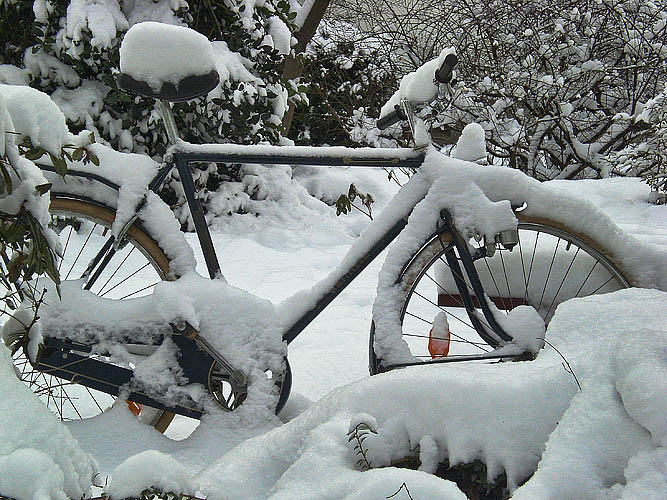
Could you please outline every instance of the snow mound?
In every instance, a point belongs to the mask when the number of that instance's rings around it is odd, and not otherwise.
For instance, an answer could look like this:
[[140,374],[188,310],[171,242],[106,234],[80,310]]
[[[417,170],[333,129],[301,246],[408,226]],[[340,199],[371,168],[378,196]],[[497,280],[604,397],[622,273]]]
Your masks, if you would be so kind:
[[137,498],[141,496],[141,492],[147,489],[157,489],[166,492],[191,495],[195,492],[190,480],[190,475],[184,467],[175,459],[169,455],[153,450],[148,450],[130,457],[114,469],[111,481],[106,492],[112,499],[122,499],[132,497]]
[[[366,379],[334,391],[285,425],[241,444],[197,477],[200,489],[212,500],[241,495],[247,498],[362,498],[360,491],[376,497],[394,493],[404,481],[413,496],[456,498],[452,484],[420,472],[389,468],[360,472],[346,439],[351,423],[363,421],[382,438],[382,451],[389,454],[391,462],[418,452],[427,468],[446,456],[452,465],[480,459],[487,464],[489,480],[505,471],[515,499],[606,498],[630,498],[629,493],[641,492],[631,498],[648,498],[664,481],[664,424],[666,383],[664,353],[667,346],[667,293],[655,290],[628,289],[611,294],[572,300],[559,306],[546,334],[566,358],[582,386],[580,392],[572,375],[563,368],[561,356],[548,346],[533,362],[427,367],[402,370]],[[637,329],[637,303],[654,313]],[[372,490],[381,475],[391,478],[385,490]]]
[[21,137],[16,141],[17,145],[25,137],[29,137],[33,145],[39,145],[49,152],[56,156],[60,156],[61,150],[65,140],[71,135],[66,125],[65,117],[58,107],[47,94],[35,89],[26,86],[0,85],[0,90],[12,119],[14,130]]
[[2,385],[0,396],[0,493],[21,500],[64,500],[68,498],[80,498],[90,494],[90,488],[98,464],[83,451],[67,429],[15,374],[14,367],[8,350],[0,343],[0,378]]

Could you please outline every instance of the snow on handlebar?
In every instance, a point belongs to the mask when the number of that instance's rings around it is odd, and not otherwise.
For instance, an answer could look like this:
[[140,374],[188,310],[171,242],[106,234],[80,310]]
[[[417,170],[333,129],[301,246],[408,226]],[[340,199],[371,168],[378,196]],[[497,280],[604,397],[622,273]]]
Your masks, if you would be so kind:
[[398,90],[382,108],[378,122],[377,127],[382,130],[400,121],[408,118],[401,106],[401,102],[405,100],[414,103],[427,103],[432,101],[437,97],[440,84],[450,84],[454,77],[454,68],[458,61],[454,48],[447,48],[442,51],[438,57],[427,62],[414,71],[404,76],[401,80]]

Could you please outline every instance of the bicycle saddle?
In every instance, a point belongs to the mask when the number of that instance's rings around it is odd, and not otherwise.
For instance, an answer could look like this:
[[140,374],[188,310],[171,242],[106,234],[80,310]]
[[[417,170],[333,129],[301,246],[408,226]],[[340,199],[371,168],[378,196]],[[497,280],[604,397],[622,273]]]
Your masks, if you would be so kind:
[[157,99],[161,99],[173,102],[186,101],[206,94],[215,88],[220,80],[217,70],[213,70],[203,75],[191,76],[186,76],[175,85],[169,82],[164,82],[159,91],[153,90],[147,82],[135,79],[131,76],[121,72],[116,78],[116,82],[119,89],[127,92]]

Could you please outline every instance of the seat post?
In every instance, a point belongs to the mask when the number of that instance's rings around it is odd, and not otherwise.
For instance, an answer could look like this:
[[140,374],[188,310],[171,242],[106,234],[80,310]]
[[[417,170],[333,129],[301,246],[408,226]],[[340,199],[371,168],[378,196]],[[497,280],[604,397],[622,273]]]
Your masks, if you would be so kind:
[[160,99],[158,102],[159,109],[163,119],[164,126],[166,130],[169,143],[172,145],[176,144],[180,137],[179,136],[178,131],[174,117],[172,112],[170,103],[164,99]]

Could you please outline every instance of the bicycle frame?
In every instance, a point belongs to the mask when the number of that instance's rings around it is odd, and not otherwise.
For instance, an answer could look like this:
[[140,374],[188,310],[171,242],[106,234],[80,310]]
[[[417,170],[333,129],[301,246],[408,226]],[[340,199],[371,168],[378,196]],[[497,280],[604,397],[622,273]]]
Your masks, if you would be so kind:
[[[173,145],[165,155],[163,165],[149,184],[149,191],[158,192],[174,168],[178,171],[210,278],[217,279],[222,277],[220,265],[196,190],[190,167],[192,163],[282,164],[339,167],[391,167],[420,168],[425,155],[412,149],[336,148],[318,148],[295,146],[190,145],[179,141],[167,102],[161,102],[170,141]],[[53,349],[53,353],[40,361],[41,369],[101,391],[116,395],[131,380],[132,371],[89,358],[90,346],[81,346],[55,339],[47,339],[47,346]],[[505,341],[512,340],[497,323],[490,309],[466,243],[456,232],[448,215],[443,212],[441,219],[446,227],[454,236],[446,255],[448,263],[454,271],[457,288],[473,325],[482,338],[495,334]],[[340,276],[328,287],[322,287],[312,306],[304,309],[293,323],[284,327],[282,338],[288,345],[405,229],[412,206],[387,231],[377,237],[363,254],[339,272]],[[185,332],[174,327],[173,338],[181,350],[181,360],[189,380],[204,383],[205,375],[200,368],[216,358],[215,353],[204,354],[193,340],[197,335],[197,331]],[[90,288],[114,253],[115,238],[111,237],[90,263],[85,274],[89,277],[85,288]],[[168,407],[147,394],[133,392],[128,399],[150,406],[197,418],[201,416],[201,410],[187,406]],[[493,333],[484,327],[475,314],[475,308],[469,288],[464,279],[459,260],[463,265],[479,305]],[[117,190],[118,186],[96,174],[70,171],[68,175],[79,176]],[[136,221],[143,205],[144,201],[136,207],[136,214],[119,234],[118,242],[122,241],[124,230]],[[446,358],[427,361],[419,361],[413,364],[450,362]],[[466,359],[497,359],[492,355],[472,356]],[[61,351],[68,356],[58,356]],[[289,367],[285,377],[290,377]]]

